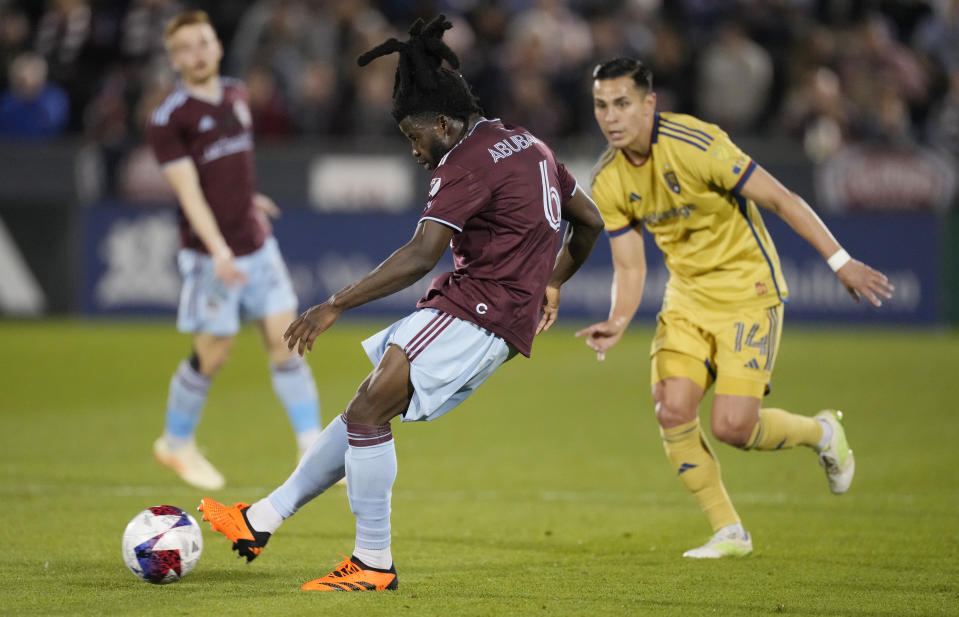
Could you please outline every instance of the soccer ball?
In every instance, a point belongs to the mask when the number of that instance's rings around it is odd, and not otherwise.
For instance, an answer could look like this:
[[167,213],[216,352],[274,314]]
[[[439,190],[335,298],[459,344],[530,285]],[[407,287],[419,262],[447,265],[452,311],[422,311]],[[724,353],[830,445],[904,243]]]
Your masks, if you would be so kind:
[[192,571],[202,553],[202,536],[200,528],[192,516],[179,508],[168,505],[158,505],[139,512],[127,525],[122,537],[122,554],[127,567],[140,579],[156,584],[163,584],[178,581]]

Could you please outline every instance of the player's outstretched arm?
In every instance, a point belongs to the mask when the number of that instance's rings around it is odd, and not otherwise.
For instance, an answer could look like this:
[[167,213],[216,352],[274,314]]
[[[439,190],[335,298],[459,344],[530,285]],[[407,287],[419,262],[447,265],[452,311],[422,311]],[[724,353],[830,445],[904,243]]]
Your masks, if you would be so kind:
[[324,303],[311,307],[290,324],[284,335],[290,350],[297,346],[297,353],[302,356],[306,350],[312,351],[313,343],[318,335],[330,327],[344,311],[401,290],[414,283],[432,270],[448,246],[453,234],[453,229],[433,220],[424,220],[419,223],[412,239],[405,245],[397,250],[371,272],[358,281],[336,292]]
[[162,170],[177,196],[181,207],[191,227],[204,244],[213,259],[215,277],[228,284],[246,282],[246,275],[235,267],[233,252],[227,244],[217,224],[213,213],[202,191],[197,170],[192,160],[188,158],[183,158],[165,165]]
[[594,324],[575,333],[575,337],[585,337],[587,346],[596,352],[598,361],[604,361],[606,352],[618,342],[638,309],[644,288],[647,267],[641,230],[637,228],[620,235],[610,238],[610,243],[614,269],[614,275],[611,293],[611,306],[609,318],[605,321]]
[[544,295],[541,319],[537,328],[536,334],[548,330],[555,322],[558,316],[558,309],[560,301],[560,288],[579,268],[587,259],[603,227],[603,222],[598,209],[590,197],[577,187],[574,193],[562,207],[562,217],[569,222],[565,234],[562,247],[557,255],[552,273]]
[[743,186],[741,192],[743,196],[776,213],[794,230],[815,248],[827,261],[854,300],[859,301],[863,296],[875,306],[881,306],[883,298],[891,298],[894,288],[884,274],[857,260],[851,258],[808,204],[798,195],[790,191],[761,167],[758,166]]

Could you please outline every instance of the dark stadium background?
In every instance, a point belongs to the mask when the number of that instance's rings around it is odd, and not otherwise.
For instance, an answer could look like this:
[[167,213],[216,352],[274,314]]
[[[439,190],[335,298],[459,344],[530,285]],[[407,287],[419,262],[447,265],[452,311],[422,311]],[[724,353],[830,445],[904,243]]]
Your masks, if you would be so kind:
[[[957,177],[959,146],[959,1],[668,1],[451,0],[447,1],[263,0],[255,2],[214,2],[70,0],[0,2],[0,315],[171,315],[176,299],[174,205],[141,135],[145,116],[174,86],[159,37],[166,19],[186,7],[208,10],[226,48],[223,71],[248,83],[257,136],[257,171],[261,190],[275,198],[287,214],[275,226],[304,304],[320,299],[376,263],[410,235],[425,195],[426,175],[410,163],[405,144],[388,114],[394,58],[358,70],[354,57],[389,36],[400,36],[415,17],[444,12],[456,25],[447,35],[489,116],[525,126],[554,147],[584,184],[604,144],[591,116],[590,69],[596,62],[623,54],[639,56],[653,68],[660,109],[690,113],[720,123],[744,149],[817,209],[850,252],[891,274],[901,293],[880,312],[849,303],[821,259],[772,215],[766,213],[794,294],[787,315],[797,320],[936,324],[959,320]],[[608,249],[604,240],[566,296],[566,316],[589,318],[604,315],[608,305]],[[642,318],[655,311],[665,272],[658,265],[652,270]],[[417,289],[369,308],[370,314],[404,313]]]

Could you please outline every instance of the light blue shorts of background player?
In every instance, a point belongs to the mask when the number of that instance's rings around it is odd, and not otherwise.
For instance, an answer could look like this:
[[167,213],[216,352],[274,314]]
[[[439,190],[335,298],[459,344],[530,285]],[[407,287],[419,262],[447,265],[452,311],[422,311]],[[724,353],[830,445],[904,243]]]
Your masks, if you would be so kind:
[[218,336],[232,336],[238,332],[242,319],[258,319],[285,311],[296,310],[298,303],[287,268],[280,253],[276,240],[272,236],[267,238],[263,246],[252,253],[234,258],[235,266],[248,277],[247,283],[229,286],[214,276],[213,261],[209,255],[190,249],[181,249],[178,254],[178,266],[183,280],[178,311],[177,327],[180,331],[190,333],[203,332]]
[[436,419],[459,404],[492,375],[498,367],[516,353],[501,337],[468,321],[460,319],[434,309],[427,308],[415,312],[362,342],[363,348],[374,365],[378,365],[389,345],[393,344],[403,350],[410,362],[410,378],[414,391],[409,407],[403,417],[403,421],[427,421]]

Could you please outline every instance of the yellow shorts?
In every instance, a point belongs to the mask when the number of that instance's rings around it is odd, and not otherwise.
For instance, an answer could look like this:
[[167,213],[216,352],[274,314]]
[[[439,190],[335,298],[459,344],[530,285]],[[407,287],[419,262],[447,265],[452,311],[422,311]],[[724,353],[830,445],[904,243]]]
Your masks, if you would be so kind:
[[782,303],[769,307],[729,312],[702,311],[696,314],[685,309],[671,308],[662,310],[657,317],[658,322],[651,349],[651,384],[656,383],[667,377],[687,377],[706,389],[715,381],[717,393],[761,397],[767,392],[780,340],[782,325]]

